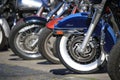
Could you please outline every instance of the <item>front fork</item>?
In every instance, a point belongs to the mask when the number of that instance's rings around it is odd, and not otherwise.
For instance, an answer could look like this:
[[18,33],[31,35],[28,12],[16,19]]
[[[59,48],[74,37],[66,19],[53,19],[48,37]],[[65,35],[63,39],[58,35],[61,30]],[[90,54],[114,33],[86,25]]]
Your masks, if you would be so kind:
[[103,8],[99,9],[96,9],[92,19],[92,21],[88,29],[88,32],[87,32],[85,37],[81,46],[79,46],[78,50],[79,52],[84,54],[85,48],[86,50],[87,43],[88,43],[91,36],[97,24],[100,19],[102,12]]

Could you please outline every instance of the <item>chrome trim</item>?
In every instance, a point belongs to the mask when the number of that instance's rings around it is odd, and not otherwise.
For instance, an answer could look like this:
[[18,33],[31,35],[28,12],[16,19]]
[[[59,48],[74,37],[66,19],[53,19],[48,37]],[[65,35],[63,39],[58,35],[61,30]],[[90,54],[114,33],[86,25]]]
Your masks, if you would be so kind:
[[0,20],[0,24],[2,27],[5,33],[5,35],[8,39],[10,31],[10,27],[9,27],[8,23],[5,18],[1,18]]
[[42,5],[42,4],[41,0],[17,0],[17,6],[18,8],[23,10],[26,9],[39,9]]

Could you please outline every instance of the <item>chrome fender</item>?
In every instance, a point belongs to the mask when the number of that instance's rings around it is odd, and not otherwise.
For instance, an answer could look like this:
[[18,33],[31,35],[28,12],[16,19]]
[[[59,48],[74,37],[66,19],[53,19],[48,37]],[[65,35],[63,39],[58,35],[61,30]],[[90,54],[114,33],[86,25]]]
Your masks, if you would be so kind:
[[10,33],[10,27],[8,23],[5,18],[0,18],[0,24],[4,31],[6,37],[8,38]]

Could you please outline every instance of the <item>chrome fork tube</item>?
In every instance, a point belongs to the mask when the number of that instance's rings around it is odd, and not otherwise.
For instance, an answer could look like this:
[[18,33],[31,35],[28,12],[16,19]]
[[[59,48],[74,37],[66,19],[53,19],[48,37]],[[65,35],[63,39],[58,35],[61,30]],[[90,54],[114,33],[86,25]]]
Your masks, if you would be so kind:
[[90,25],[88,31],[89,32],[87,32],[82,44],[80,51],[80,53],[84,53],[86,47],[92,33],[98,22],[101,15],[101,14],[96,11],[94,15],[94,19]]
[[90,37],[92,34],[92,33],[94,30],[100,18],[104,7],[107,0],[102,0],[101,4],[100,5],[96,5],[94,6],[95,8],[96,9],[92,19],[92,21],[88,29],[88,32],[87,32],[85,37],[82,43],[83,44],[79,46],[78,50],[79,52],[84,54],[84,52],[86,48],[87,44],[89,41]]
[[38,11],[36,15],[39,16],[41,16],[44,8],[45,7],[41,6]]

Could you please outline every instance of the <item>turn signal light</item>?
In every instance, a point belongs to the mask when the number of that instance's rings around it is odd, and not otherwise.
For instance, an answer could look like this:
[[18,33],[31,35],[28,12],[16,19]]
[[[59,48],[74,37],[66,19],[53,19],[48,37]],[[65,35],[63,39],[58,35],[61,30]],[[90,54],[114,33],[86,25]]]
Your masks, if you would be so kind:
[[55,32],[57,33],[55,34],[59,35],[63,35],[65,33],[61,30]]

